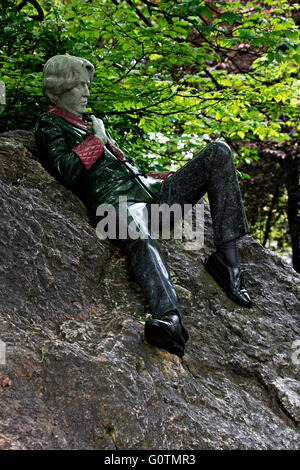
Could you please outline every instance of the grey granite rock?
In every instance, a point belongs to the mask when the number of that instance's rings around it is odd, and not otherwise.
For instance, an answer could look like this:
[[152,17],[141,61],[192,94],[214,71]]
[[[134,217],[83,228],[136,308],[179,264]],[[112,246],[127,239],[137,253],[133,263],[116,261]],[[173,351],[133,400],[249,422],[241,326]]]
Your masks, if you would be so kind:
[[143,317],[149,312],[139,287],[131,277],[123,254],[111,244],[98,239],[81,202],[46,173],[36,159],[32,136],[15,132],[0,135],[0,280],[0,339],[6,343],[6,365],[0,365],[0,449],[294,449],[299,448],[299,360],[293,345],[300,339],[299,318],[299,275],[277,255],[265,249],[249,236],[239,241],[240,255],[248,287],[255,302],[252,309],[243,309],[229,300],[204,269],[203,262],[213,250],[211,221],[208,204],[203,200],[205,211],[205,247],[197,251],[186,251],[181,241],[163,241],[190,338],[182,361],[177,357],[147,344],[143,335]]

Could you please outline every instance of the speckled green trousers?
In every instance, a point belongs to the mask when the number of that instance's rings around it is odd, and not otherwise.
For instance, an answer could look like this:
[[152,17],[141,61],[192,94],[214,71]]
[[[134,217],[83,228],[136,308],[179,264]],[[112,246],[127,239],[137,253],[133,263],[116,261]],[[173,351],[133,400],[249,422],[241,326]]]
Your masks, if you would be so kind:
[[[181,205],[188,204],[196,204],[204,194],[208,193],[214,233],[214,241],[216,245],[221,244],[226,241],[238,238],[249,233],[249,229],[242,201],[241,195],[231,151],[228,145],[221,142],[213,142],[175,173],[163,182],[160,195],[160,203],[172,204],[177,203]],[[133,240],[129,239],[121,241],[125,252],[128,256],[132,270],[141,285],[153,316],[159,318],[166,312],[174,310],[180,313],[176,296],[164,255],[158,242],[155,238]]]
[[170,205],[174,203],[195,205],[205,193],[208,193],[211,214],[213,223],[214,239],[214,243],[218,245],[230,240],[238,238],[249,233],[249,229],[243,205],[238,181],[230,147],[226,144],[221,142],[214,142],[209,145],[163,183],[160,196],[160,203],[166,203]]

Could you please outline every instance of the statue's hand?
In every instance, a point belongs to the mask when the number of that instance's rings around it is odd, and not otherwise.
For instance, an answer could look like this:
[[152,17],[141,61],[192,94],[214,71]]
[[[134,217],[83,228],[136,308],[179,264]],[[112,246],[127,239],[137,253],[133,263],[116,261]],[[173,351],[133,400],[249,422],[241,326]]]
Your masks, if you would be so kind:
[[88,121],[87,124],[87,134],[89,135],[94,134],[93,124],[92,121]]
[[108,138],[106,134],[104,125],[102,120],[98,118],[97,118],[93,115],[91,115],[91,119],[92,121],[87,125],[88,131],[89,133],[89,128],[90,130],[89,124],[92,125],[92,129],[93,129],[92,133],[100,140],[103,145],[105,145],[107,142]]

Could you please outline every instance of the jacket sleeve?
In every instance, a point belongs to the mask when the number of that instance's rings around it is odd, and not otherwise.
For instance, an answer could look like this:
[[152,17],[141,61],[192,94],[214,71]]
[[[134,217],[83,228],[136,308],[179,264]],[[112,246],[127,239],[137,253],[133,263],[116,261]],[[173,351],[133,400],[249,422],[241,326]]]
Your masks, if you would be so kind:
[[[47,170],[61,181],[66,187],[70,187],[74,185],[83,173],[100,157],[104,150],[100,141],[96,138],[97,142],[88,137],[76,147],[73,150],[69,148],[63,129],[49,116],[45,117],[41,116],[36,125],[36,141],[38,149],[41,154],[41,158]],[[86,156],[93,145],[93,155],[94,161],[89,160],[87,163]]]
[[108,131],[106,131],[106,134],[108,138],[108,140],[106,144],[106,147],[118,158],[122,160],[124,159],[124,155],[123,151],[119,148],[117,144]]
[[124,155],[122,151],[117,147],[113,141],[109,138],[106,145],[107,147],[116,157],[121,159],[122,160],[124,159]]

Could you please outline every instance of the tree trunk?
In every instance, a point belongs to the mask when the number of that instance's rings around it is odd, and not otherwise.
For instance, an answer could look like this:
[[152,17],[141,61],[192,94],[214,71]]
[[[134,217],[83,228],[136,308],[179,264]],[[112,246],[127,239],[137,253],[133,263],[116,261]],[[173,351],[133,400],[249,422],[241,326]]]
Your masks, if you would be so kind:
[[279,184],[276,184],[269,210],[267,219],[265,229],[264,237],[262,245],[265,247],[268,240],[271,227],[271,224],[273,216],[273,211],[278,199],[279,191]]
[[283,161],[284,171],[285,169],[285,183],[287,190],[288,195],[287,210],[289,229],[291,239],[293,268],[298,272],[300,272],[299,243],[299,232],[300,234],[298,212],[299,208],[299,180],[298,176],[299,172],[299,163],[297,162],[296,155],[294,157],[292,152],[287,152],[286,157]]

